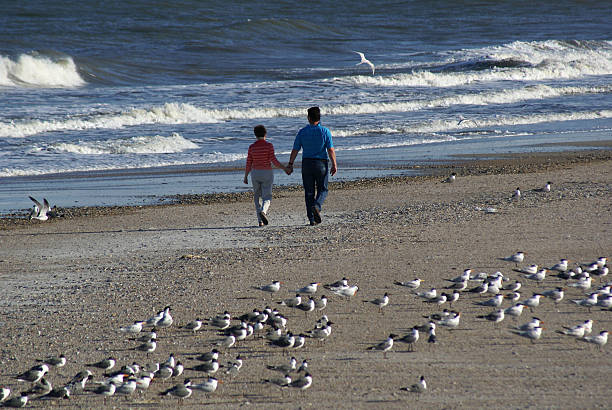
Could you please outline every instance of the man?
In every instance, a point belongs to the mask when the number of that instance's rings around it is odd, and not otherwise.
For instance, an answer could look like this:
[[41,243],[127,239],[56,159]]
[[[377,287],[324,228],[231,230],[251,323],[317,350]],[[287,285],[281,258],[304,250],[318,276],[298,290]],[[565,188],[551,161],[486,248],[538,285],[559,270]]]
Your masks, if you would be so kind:
[[[320,124],[320,107],[312,107],[307,110],[309,124],[300,130],[296,136],[288,165],[290,171],[292,172],[294,160],[301,149],[302,151],[302,175],[307,215],[311,225],[321,224],[321,210],[328,193],[328,182],[329,174],[335,175],[337,171],[336,157],[330,130]],[[328,165],[331,160],[331,169]]]

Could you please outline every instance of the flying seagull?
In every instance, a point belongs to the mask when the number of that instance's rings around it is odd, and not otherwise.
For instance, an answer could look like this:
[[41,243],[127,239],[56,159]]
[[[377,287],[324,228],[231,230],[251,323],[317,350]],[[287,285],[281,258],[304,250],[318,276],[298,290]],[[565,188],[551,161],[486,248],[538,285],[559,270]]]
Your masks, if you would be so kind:
[[370,66],[372,70],[372,74],[373,76],[375,72],[375,68],[374,64],[367,59],[365,57],[364,53],[356,51],[352,51],[357,54],[361,57],[361,61],[355,65],[357,65],[366,64]]

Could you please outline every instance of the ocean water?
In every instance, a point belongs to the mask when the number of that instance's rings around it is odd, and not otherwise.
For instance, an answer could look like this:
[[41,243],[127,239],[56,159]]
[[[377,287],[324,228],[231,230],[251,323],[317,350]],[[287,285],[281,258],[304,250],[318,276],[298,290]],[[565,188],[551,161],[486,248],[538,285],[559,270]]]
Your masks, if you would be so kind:
[[[395,167],[415,162],[447,159],[452,154],[514,152],[533,149],[530,144],[612,139],[612,1],[499,1],[303,2],[121,1],[33,1],[8,3],[0,14],[0,214],[31,207],[28,195],[45,197],[58,206],[150,203],[162,195],[244,190],[241,173],[254,124],[264,124],[281,161],[287,160],[296,131],[306,123],[306,108],[320,105],[324,124],[331,129],[339,161],[338,178],[347,179],[401,173]],[[299,171],[288,177],[278,171],[278,184],[299,184]],[[362,51],[375,66],[375,71],[362,64],[354,51]]]

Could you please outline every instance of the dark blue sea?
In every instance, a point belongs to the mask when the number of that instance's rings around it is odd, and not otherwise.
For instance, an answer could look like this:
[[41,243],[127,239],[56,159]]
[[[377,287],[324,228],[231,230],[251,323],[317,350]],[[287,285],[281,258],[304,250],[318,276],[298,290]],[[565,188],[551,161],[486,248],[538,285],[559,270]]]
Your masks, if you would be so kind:
[[[516,152],[532,148],[533,144],[612,139],[612,1],[362,1],[358,2],[302,1],[76,1],[1,1],[0,24],[0,214],[32,206],[27,196],[46,197],[57,206],[153,203],[162,195],[245,190],[240,172],[255,124],[264,124],[281,161],[286,161],[297,129],[306,124],[306,108],[320,105],[324,124],[331,129],[339,161],[338,180],[401,173],[394,166],[432,160],[443,160],[454,154]],[[299,171],[289,177],[278,171],[276,181],[281,184],[299,184]],[[363,52],[376,68],[361,64],[356,51]]]

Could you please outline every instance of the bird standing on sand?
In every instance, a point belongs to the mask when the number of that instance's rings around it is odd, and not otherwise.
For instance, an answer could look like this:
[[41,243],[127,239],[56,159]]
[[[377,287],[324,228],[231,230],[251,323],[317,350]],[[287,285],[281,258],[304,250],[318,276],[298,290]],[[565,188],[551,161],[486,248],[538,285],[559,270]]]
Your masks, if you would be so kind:
[[513,200],[520,200],[521,198],[521,192],[519,187],[517,187],[514,192],[511,198]]
[[105,405],[106,403],[107,398],[112,396],[116,393],[116,388],[115,384],[111,383],[107,383],[109,384],[103,384],[98,386],[93,392],[96,394],[103,396],[104,402]]
[[570,327],[564,327],[564,329],[560,331],[559,330],[555,331],[560,334],[571,336],[572,336],[578,339],[583,338],[585,335],[586,325],[585,327],[583,323]]
[[451,329],[458,327],[460,320],[461,314],[460,312],[456,312],[456,313],[444,318],[437,323],[441,326],[445,326]]
[[62,367],[66,364],[67,360],[64,354],[59,355],[61,356],[52,356],[47,358],[43,360],[39,360],[37,361],[42,362],[50,366],[58,367]]
[[15,378],[20,381],[26,381],[36,383],[42,379],[49,370],[48,364],[38,365],[33,367]]
[[585,298],[577,300],[572,300],[572,302],[580,306],[587,307],[589,312],[590,312],[592,307],[597,305],[598,301],[598,294],[596,293],[592,293],[586,298]]
[[502,260],[508,261],[510,262],[514,262],[517,267],[518,265],[518,264],[523,262],[525,254],[524,252],[520,251],[512,255],[507,257],[502,258]]
[[394,342],[394,338],[398,336],[394,334],[390,334],[387,339],[373,346],[367,348],[369,349],[366,350],[378,350],[383,351],[384,358],[386,358],[386,352],[390,350],[393,346]]
[[379,310],[384,315],[383,308],[388,305],[389,301],[389,297],[387,292],[385,292],[383,296],[372,300],[364,300],[364,302],[368,302],[378,306]]
[[277,303],[281,305],[294,308],[301,304],[302,300],[301,295],[297,293],[294,297],[288,298],[280,302]]
[[274,281],[270,284],[264,285],[262,286],[256,287],[254,288],[265,292],[272,293],[278,292],[280,289],[281,282],[279,281]]
[[286,374],[287,374],[296,370],[297,368],[297,360],[295,357],[291,357],[289,363],[285,363],[278,365],[266,365],[267,369],[280,372]]
[[502,321],[503,321],[504,317],[505,317],[504,310],[501,309],[494,311],[486,315],[481,315],[476,317],[479,318],[486,319],[486,320],[494,322],[494,324],[496,324]]
[[537,282],[542,282],[546,277],[547,269],[541,269],[536,272],[528,275],[525,277],[528,279],[533,280]]
[[457,173],[454,172],[452,173],[451,173],[449,177],[448,177],[441,182],[445,183],[451,183],[455,182]]
[[521,331],[512,330],[511,332],[520,336],[530,339],[531,343],[535,343],[533,342],[541,337],[542,331],[542,327],[537,326],[533,328]]
[[277,386],[283,388],[287,387],[292,381],[291,377],[287,374],[285,374],[284,377],[266,379],[262,380],[262,383],[269,383]]
[[231,323],[231,316],[229,312],[225,311],[223,315],[218,315],[209,319],[209,324],[214,327],[218,328],[221,330],[223,330],[229,327]]
[[608,335],[609,332],[604,330],[597,335],[588,336],[584,336],[581,340],[597,345],[600,349],[607,343]]
[[477,305],[493,307],[499,308],[502,304],[504,298],[502,294],[497,294],[496,296],[491,299],[485,301],[481,301],[476,303]]
[[400,390],[402,390],[416,393],[420,393],[424,392],[427,388],[427,385],[424,376],[421,376],[419,382],[412,385],[408,387],[401,388]]
[[537,192],[540,192],[547,193],[551,191],[551,188],[552,182],[548,181],[542,188],[538,188],[534,190]]
[[197,318],[196,319],[190,322],[183,326],[183,328],[191,331],[195,333],[196,332],[202,327],[202,323],[201,319]]
[[324,295],[322,295],[320,299],[315,301],[315,308],[319,310],[322,310],[326,308],[328,300],[326,296]]
[[332,291],[342,288],[348,287],[348,279],[344,276],[342,279],[333,283],[329,284],[325,284],[324,287],[325,288]]
[[157,346],[157,342],[156,339],[152,339],[134,348],[134,350],[145,352],[148,354],[154,352]]
[[398,339],[398,341],[409,344],[408,345],[409,351],[414,351],[414,345],[419,339],[419,331],[417,327],[416,326],[411,329],[410,333],[407,334],[401,338]]
[[119,330],[120,332],[130,334],[140,333],[142,331],[143,327],[143,325],[147,322],[141,321],[135,321],[133,324],[121,327]]
[[416,293],[417,296],[427,300],[431,299],[436,298],[437,294],[437,290],[434,288],[429,289],[431,290]]
[[305,312],[306,316],[308,312],[312,312],[315,308],[315,302],[313,298],[309,297],[310,298],[306,301],[302,301],[296,308]]
[[[87,382],[91,379],[92,375],[91,371],[87,370],[83,370],[83,371],[78,372],[72,379],[69,384],[72,385],[80,385],[82,389],[84,389]],[[107,360],[109,359],[104,359]]]
[[366,64],[370,66],[372,70],[372,74],[373,76],[375,72],[375,68],[374,64],[367,59],[366,58],[363,52],[353,51],[355,53],[359,55],[361,59],[361,61],[355,65],[357,65]]
[[507,315],[514,317],[515,319],[521,315],[523,311],[525,305],[521,303],[518,303],[514,305],[505,309],[504,312]]
[[531,312],[533,312],[533,309],[539,306],[540,300],[540,299],[542,295],[537,293],[534,293],[534,294],[523,302],[523,304],[529,307]]
[[220,381],[217,379],[213,377],[207,377],[209,378],[205,380],[201,383],[189,386],[193,389],[195,389],[209,393],[215,392]]
[[10,395],[11,391],[10,388],[6,387],[2,387],[1,389],[0,387],[0,403],[1,403],[7,400]]
[[20,408],[25,407],[28,401],[28,396],[27,392],[22,392],[20,396],[14,397],[10,399],[3,402],[3,406],[8,407],[16,408]]
[[163,392],[159,393],[159,395],[164,396],[171,395],[178,398],[179,400],[187,398],[192,395],[191,383],[191,379],[187,379],[182,383],[178,384],[171,388]]
[[33,385],[30,390],[26,391],[28,395],[45,395],[51,392],[52,388],[53,389],[51,384],[44,376],[41,380]]
[[170,313],[171,308],[169,307],[171,306],[166,306],[164,309],[163,314],[161,318],[155,325],[157,327],[163,327],[161,328],[169,327],[173,324],[173,319]]
[[312,377],[307,371],[303,376],[290,382],[287,386],[290,387],[297,388],[303,391],[309,388],[312,384]]
[[357,285],[352,285],[354,286],[349,286],[341,288],[339,288],[336,290],[332,290],[332,292],[340,296],[344,297],[349,298],[355,295],[355,294],[358,290],[359,289]]
[[393,283],[399,286],[404,286],[409,288],[410,289],[417,289],[420,285],[422,281],[421,279],[417,278],[413,279],[415,280],[404,282],[400,281],[396,281]]
[[313,282],[297,290],[296,289],[296,293],[301,294],[306,294],[311,295],[315,293],[317,291],[319,283]]

